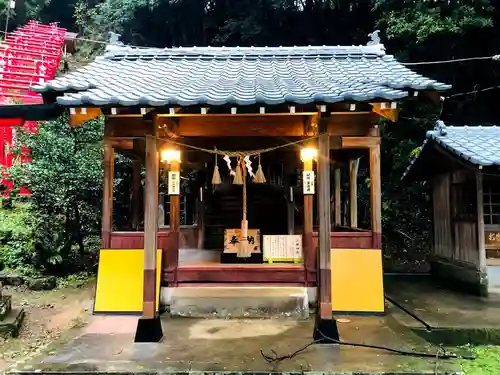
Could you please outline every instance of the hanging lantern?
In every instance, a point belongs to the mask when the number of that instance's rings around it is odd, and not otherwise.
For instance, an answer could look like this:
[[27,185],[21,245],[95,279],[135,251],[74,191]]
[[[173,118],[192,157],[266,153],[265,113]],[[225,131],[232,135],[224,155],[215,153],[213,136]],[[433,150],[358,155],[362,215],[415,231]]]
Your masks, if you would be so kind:
[[181,163],[181,154],[180,150],[167,148],[162,150],[161,151],[160,153],[161,161],[170,164],[173,162]]
[[309,147],[307,148],[303,148],[301,151],[301,161],[306,162],[312,161],[317,159],[318,151],[316,148]]

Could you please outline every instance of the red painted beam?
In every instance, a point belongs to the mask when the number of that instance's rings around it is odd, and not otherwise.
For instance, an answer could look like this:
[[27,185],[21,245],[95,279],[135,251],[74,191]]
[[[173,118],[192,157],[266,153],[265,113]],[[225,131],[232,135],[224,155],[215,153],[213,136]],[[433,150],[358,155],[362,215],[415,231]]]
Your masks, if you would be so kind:
[[0,127],[16,127],[21,126],[24,124],[24,120],[21,118],[10,118],[6,119],[0,119]]

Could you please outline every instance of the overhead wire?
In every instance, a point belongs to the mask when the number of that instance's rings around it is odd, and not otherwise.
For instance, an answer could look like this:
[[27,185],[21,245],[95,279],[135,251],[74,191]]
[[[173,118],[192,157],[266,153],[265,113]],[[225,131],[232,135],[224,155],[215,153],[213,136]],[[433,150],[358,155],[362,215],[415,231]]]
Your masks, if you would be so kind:
[[443,64],[454,63],[471,61],[486,60],[490,60],[499,61],[500,59],[500,55],[492,55],[492,56],[470,57],[466,58],[462,58],[443,60],[429,61],[415,62],[411,62],[401,63],[402,65],[409,66],[426,65]]
[[[485,60],[489,60],[500,61],[500,54],[495,55],[487,56],[470,57],[453,59],[441,60],[436,60],[416,62],[401,62],[402,65],[409,66],[427,65],[444,64],[463,62],[472,61]],[[100,44],[105,45],[110,45],[130,47],[137,48],[153,48],[155,47],[142,46],[127,44],[127,45],[120,43],[111,43],[108,41],[78,37],[76,37],[71,40],[81,41]],[[10,34],[15,32],[0,31],[0,34]]]
[[497,85],[493,86],[487,87],[483,89],[476,89],[471,91],[453,94],[446,97],[444,98],[448,99],[461,96],[470,95],[479,93],[493,90],[498,89],[500,88],[500,86]]

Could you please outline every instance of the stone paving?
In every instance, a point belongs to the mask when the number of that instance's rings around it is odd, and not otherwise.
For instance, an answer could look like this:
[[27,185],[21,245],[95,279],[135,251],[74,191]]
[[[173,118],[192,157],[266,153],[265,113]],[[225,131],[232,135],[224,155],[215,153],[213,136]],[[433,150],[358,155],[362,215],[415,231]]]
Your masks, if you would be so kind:
[[[226,319],[162,318],[165,338],[159,344],[134,344],[134,335],[138,318],[134,316],[108,316],[92,316],[89,324],[67,341],[55,342],[37,358],[25,363],[18,363],[10,372],[29,374],[54,372],[76,374],[87,373],[198,374],[282,373],[301,374],[389,374],[393,375],[424,374],[461,374],[458,360],[438,360],[433,356],[429,358],[399,355],[376,349],[333,345],[312,345],[291,358],[276,364],[265,362],[260,350],[271,356],[274,350],[280,356],[292,353],[312,342],[313,319],[298,320],[289,318],[257,319]],[[495,342],[500,324],[500,297],[493,295],[487,299],[457,293],[435,286],[429,278],[386,278],[386,294],[430,324],[433,332],[428,332],[423,325],[388,302],[385,317],[337,316],[341,341],[385,346],[397,349],[435,354],[439,343],[468,342]]]
[[431,342],[449,345],[482,344],[491,344],[500,345],[500,294],[491,293],[487,298],[470,295],[452,291],[435,283],[430,277],[413,277],[385,278],[385,293],[397,302],[415,314],[432,327],[432,332],[427,330],[424,325],[394,306],[389,304],[387,311],[388,324],[396,323],[409,329]]
[[[261,349],[270,356],[273,350],[279,355],[290,354],[310,343],[314,324],[312,320],[300,321],[288,319],[213,319],[163,318],[164,340],[158,344],[133,344],[137,317],[111,316],[97,316],[80,335],[69,342],[55,344],[50,350],[50,354],[30,363],[20,364],[12,371],[27,373],[67,372],[76,373],[176,373],[196,372],[213,373],[276,373],[381,374],[459,374],[459,366],[456,361],[402,356],[374,349],[332,345],[313,345],[295,356],[278,364],[268,364],[260,354]],[[409,330],[401,331],[389,328],[383,317],[341,317],[338,323],[341,340],[353,342],[388,346],[404,350],[436,353],[436,347],[430,345]]]

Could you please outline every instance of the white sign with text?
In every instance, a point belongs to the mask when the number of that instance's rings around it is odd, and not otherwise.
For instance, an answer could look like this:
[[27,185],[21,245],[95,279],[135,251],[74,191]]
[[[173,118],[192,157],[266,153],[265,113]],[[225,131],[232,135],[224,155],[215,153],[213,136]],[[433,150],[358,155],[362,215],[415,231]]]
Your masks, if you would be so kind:
[[180,172],[176,171],[169,171],[168,176],[168,194],[171,195],[179,195],[180,193]]
[[315,193],[315,175],[314,171],[303,171],[303,191],[304,195],[314,195]]

